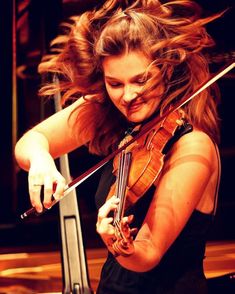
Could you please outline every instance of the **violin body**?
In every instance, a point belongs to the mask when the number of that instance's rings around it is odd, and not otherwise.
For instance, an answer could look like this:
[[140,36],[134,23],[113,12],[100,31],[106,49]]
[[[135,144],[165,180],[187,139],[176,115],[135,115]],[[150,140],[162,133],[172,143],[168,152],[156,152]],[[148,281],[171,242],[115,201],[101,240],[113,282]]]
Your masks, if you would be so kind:
[[[123,218],[125,210],[137,202],[153,184],[155,184],[163,168],[165,155],[163,151],[165,146],[174,135],[179,126],[181,126],[184,122],[182,111],[174,111],[163,120],[152,128],[143,136],[130,145],[122,153],[119,158],[115,157],[113,164],[113,172],[116,176],[116,182],[111,186],[107,199],[115,195],[120,201],[118,206],[114,214],[114,219],[113,223],[115,231],[115,237],[112,242],[111,246],[115,256],[131,256],[134,252],[134,246],[133,239],[138,230],[129,226],[133,219],[133,216],[128,216],[125,222]],[[127,141],[132,139],[129,134],[120,144],[126,143]],[[129,156],[129,160],[125,159]]]
[[[166,145],[173,136],[178,127],[184,123],[183,119],[183,115],[181,111],[174,111],[160,123],[153,127],[149,132],[133,143],[128,147],[128,152],[132,152],[132,162],[130,168],[127,186],[125,205],[125,209],[137,202],[140,197],[144,195],[147,190],[156,182],[164,164],[164,159],[165,155],[162,151]],[[111,187],[107,199],[115,195],[116,185],[116,181]],[[115,156],[113,166],[113,172],[116,176],[118,165],[117,159]]]

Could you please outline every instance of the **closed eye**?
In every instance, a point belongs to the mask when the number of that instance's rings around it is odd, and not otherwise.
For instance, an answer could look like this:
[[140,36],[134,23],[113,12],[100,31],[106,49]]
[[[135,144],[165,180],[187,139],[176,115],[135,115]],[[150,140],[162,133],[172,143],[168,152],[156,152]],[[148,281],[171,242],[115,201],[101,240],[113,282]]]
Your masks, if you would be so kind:
[[118,82],[108,82],[108,85],[113,88],[117,88],[122,86],[122,84]]
[[134,82],[139,85],[144,85],[147,81],[147,79],[139,79]]
[[[143,74],[140,74],[134,77],[130,80],[130,83],[135,84],[139,86],[143,86],[148,81],[149,77],[147,77],[147,76]],[[109,87],[114,88],[118,88],[123,86],[123,83],[119,81],[109,77],[106,77],[106,83],[107,83]]]

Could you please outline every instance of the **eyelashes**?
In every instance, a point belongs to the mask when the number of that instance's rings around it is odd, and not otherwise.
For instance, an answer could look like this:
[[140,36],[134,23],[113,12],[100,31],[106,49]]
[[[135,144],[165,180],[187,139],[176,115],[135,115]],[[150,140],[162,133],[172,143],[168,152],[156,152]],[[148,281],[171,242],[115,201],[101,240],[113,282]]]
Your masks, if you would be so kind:
[[[114,88],[119,88],[125,86],[121,83],[117,82],[107,82],[108,86]],[[141,79],[133,82],[132,83],[136,85],[141,86],[145,85],[147,81],[147,79]]]

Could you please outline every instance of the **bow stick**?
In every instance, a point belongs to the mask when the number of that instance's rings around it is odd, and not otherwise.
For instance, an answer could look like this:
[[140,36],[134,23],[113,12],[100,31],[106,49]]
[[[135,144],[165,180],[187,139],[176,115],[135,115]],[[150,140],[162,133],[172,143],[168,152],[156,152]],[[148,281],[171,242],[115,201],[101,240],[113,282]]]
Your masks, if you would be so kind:
[[[143,127],[140,132],[136,135],[129,141],[125,144],[110,154],[95,165],[79,176],[66,185],[65,187],[63,196],[59,199],[55,199],[52,195],[52,203],[50,208],[53,206],[67,195],[98,170],[102,167],[110,160],[135,141],[151,129],[155,125],[159,123],[171,113],[180,108],[190,101],[196,96],[214,83],[231,70],[235,67],[235,62],[232,63],[225,67],[216,74],[211,77],[200,85],[196,91],[191,95],[187,96],[181,101],[175,104],[172,108],[168,110],[160,116],[157,117],[152,120]],[[21,220],[31,215],[40,215],[49,209],[48,208],[44,208],[42,212],[38,213],[34,207],[21,214]]]

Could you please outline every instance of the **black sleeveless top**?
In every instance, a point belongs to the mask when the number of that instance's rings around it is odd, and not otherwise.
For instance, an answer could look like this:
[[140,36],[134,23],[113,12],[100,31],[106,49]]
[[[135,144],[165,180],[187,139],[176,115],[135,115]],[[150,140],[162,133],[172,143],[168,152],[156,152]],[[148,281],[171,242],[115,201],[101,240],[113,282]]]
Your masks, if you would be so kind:
[[[205,251],[206,238],[214,216],[213,214],[205,214],[197,210],[194,210],[184,229],[166,253],[159,264],[151,270],[146,272],[140,273],[128,270],[121,266],[116,260],[110,252],[103,267],[101,274],[100,282],[97,290],[97,294],[182,294],[203,294],[207,293],[206,279],[203,270],[203,262]],[[140,228],[145,217],[152,199],[155,189],[154,185],[147,191],[145,195],[141,197],[136,204],[127,210],[126,215],[134,214],[133,227]],[[112,174],[112,161],[106,167],[103,173],[96,195],[96,202],[97,208],[101,207],[104,203],[111,185],[116,180]]]

